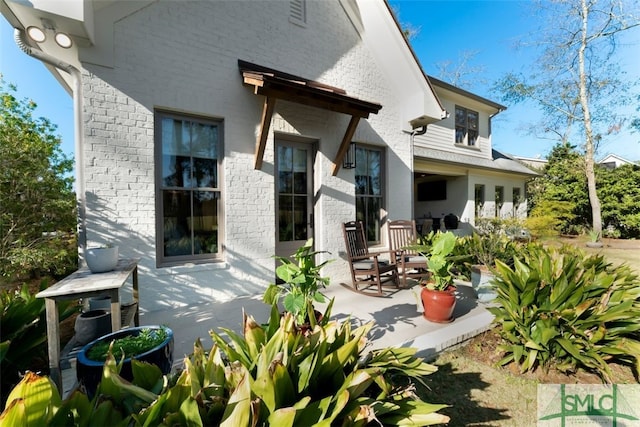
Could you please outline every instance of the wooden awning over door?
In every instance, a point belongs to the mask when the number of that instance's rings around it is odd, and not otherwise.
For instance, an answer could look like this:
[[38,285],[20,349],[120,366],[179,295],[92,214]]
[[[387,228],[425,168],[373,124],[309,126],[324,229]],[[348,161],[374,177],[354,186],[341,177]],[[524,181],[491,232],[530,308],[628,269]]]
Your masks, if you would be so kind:
[[317,82],[258,65],[238,60],[239,69],[243,77],[243,83],[254,87],[254,93],[265,97],[261,122],[260,132],[257,138],[255,154],[255,169],[261,169],[265,147],[276,100],[279,99],[350,115],[351,119],[345,133],[333,163],[332,173],[334,177],[338,172],[352,139],[360,119],[369,117],[371,113],[376,114],[383,107],[379,104],[362,100],[348,96],[344,90]]

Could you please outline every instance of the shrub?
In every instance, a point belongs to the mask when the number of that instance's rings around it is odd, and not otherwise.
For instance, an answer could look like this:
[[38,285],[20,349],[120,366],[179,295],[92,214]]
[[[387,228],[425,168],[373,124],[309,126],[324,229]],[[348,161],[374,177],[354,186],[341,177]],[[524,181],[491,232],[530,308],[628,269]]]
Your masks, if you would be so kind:
[[638,332],[640,328],[640,283],[637,276],[626,266],[614,267],[605,261],[602,255],[587,256],[584,252],[567,246],[546,249],[538,245],[529,245],[522,259],[517,257],[513,268],[500,261],[496,262],[496,277],[494,281],[497,291],[497,306],[489,309],[495,316],[495,323],[502,325],[500,333],[504,341],[500,348],[506,353],[500,364],[515,362],[524,371],[554,366],[561,371],[570,372],[579,367],[597,372],[606,382],[610,381],[610,370],[607,362],[616,361],[635,364],[636,372],[640,371],[640,344]]
[[281,317],[274,305],[269,324],[260,326],[250,317],[245,317],[243,337],[229,330],[223,331],[226,336],[211,331],[215,345],[206,353],[199,340],[195,344],[194,353],[185,359],[183,370],[170,378],[163,378],[156,367],[133,360],[134,383],[125,382],[116,374],[120,371],[112,355],[108,356],[103,373],[103,378],[92,402],[78,390],[60,404],[47,390],[54,386],[49,382],[36,378],[41,387],[38,393],[26,394],[21,384],[2,416],[22,426],[25,414],[38,425],[157,425],[286,426],[337,425],[363,426],[376,421],[382,425],[430,425],[448,422],[449,418],[436,412],[448,405],[427,404],[414,394],[411,380],[433,373],[437,368],[415,357],[415,348],[386,348],[363,354],[371,323],[352,330],[350,321],[342,323],[331,321],[322,326],[318,324],[308,335],[298,332],[291,312]]
[[525,221],[525,225],[534,237],[542,237],[553,236],[566,231],[563,227],[574,220],[575,216],[572,212],[575,206],[571,202],[551,200],[543,200],[536,206],[532,210],[529,217]]
[[[8,392],[19,380],[19,375],[29,369],[34,369],[46,359],[46,316],[44,299],[37,298],[30,291],[27,285],[23,285],[21,289],[8,290],[4,289],[0,291],[0,323],[1,331],[0,354],[2,399],[4,403]],[[66,301],[59,304],[59,317],[61,321],[67,318],[79,310],[78,304]],[[40,284],[40,290],[45,289],[48,281],[44,280]]]

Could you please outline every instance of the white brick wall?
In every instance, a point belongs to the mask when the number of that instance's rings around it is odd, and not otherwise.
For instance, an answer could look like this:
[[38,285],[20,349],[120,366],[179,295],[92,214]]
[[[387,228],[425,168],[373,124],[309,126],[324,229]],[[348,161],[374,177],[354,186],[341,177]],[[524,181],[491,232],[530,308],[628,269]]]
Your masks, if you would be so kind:
[[[182,306],[213,299],[224,301],[245,294],[260,293],[273,277],[275,242],[273,155],[273,132],[291,133],[318,140],[314,184],[319,196],[315,209],[316,222],[315,235],[317,249],[329,251],[338,261],[330,264],[324,272],[336,280],[349,278],[346,264],[339,256],[345,251],[340,224],[354,218],[354,170],[341,170],[336,177],[331,176],[331,164],[346,129],[349,116],[278,100],[261,171],[254,169],[254,147],[264,100],[242,84],[237,64],[238,58],[343,88],[351,96],[383,104],[380,113],[360,122],[354,141],[387,147],[386,193],[389,218],[411,218],[411,153],[408,136],[401,132],[400,103],[389,88],[390,84],[368,52],[338,2],[307,1],[307,28],[288,23],[288,1],[155,2],[114,24],[113,68],[84,63],[85,141],[88,240],[97,242],[112,241],[120,246],[122,256],[140,257],[141,309],[158,310],[168,306]],[[156,107],[222,119],[224,123],[224,165],[221,175],[223,181],[225,262],[156,269],[153,111]]]

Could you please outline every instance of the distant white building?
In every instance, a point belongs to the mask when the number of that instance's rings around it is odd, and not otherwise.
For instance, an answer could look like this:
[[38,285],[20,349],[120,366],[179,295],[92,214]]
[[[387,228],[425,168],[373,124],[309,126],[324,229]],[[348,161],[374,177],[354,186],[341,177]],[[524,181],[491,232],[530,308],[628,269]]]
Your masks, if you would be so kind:
[[598,164],[611,169],[614,169],[624,165],[635,163],[615,154],[610,153],[602,159],[598,161]]

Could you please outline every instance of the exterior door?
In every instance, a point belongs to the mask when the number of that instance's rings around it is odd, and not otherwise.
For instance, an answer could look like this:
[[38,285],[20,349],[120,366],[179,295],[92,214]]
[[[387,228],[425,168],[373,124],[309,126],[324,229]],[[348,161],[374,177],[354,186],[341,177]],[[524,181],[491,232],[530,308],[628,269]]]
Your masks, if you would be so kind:
[[310,238],[313,237],[313,150],[313,144],[284,141],[276,141],[275,171],[276,203],[276,255],[287,257],[291,255]]

